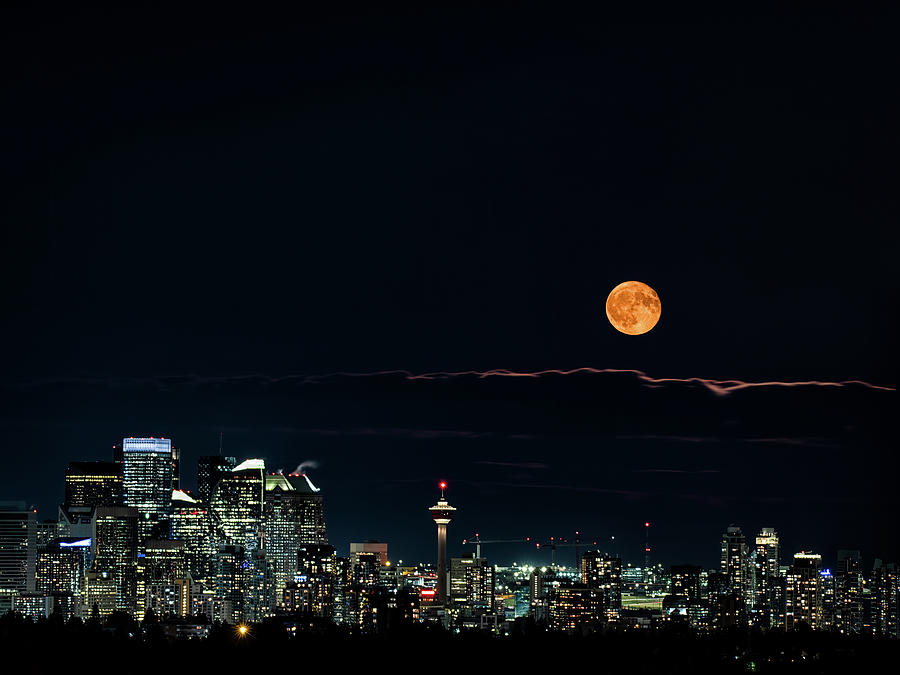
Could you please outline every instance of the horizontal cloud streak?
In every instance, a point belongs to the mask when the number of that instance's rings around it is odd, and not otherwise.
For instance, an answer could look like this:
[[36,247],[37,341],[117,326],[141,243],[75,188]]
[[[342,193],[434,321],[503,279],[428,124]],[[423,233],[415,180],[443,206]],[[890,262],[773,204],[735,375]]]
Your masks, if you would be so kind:
[[536,462],[510,462],[483,460],[473,461],[474,464],[506,467],[528,469],[541,469],[541,470],[550,468],[549,465]]
[[675,469],[653,468],[647,469],[636,469],[632,471],[635,473],[651,473],[674,474],[715,474],[722,473],[717,469],[703,469],[697,470]]
[[501,378],[537,379],[554,376],[595,375],[611,374],[632,375],[646,387],[655,388],[669,384],[694,384],[702,386],[718,396],[726,396],[736,391],[753,388],[784,388],[815,387],[838,388],[857,386],[880,391],[897,391],[894,387],[878,385],[861,380],[824,381],[820,380],[790,381],[747,381],[736,379],[723,380],[698,377],[679,378],[671,377],[653,377],[640,370],[628,369],[581,367],[572,369],[547,369],[535,371],[515,371],[506,369],[450,371],[439,371],[419,373],[401,369],[364,372],[342,371],[324,374],[273,376],[257,374],[217,376],[180,375],[144,377],[114,377],[110,378],[66,377],[37,378],[21,382],[19,386],[30,387],[48,385],[82,384],[121,387],[148,385],[164,390],[184,386],[218,386],[232,384],[257,384],[262,385],[295,384],[300,385],[317,384],[330,380],[344,378],[355,379],[359,378],[396,377],[412,381],[421,380],[432,381],[471,377],[478,379]]

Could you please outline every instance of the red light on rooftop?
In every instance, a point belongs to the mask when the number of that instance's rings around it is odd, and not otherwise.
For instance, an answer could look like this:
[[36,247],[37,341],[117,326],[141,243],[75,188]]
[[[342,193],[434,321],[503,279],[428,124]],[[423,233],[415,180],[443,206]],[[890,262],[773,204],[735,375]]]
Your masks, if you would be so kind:
[[439,484],[440,489],[446,489],[447,485],[446,482],[442,481]]
[[649,522],[645,522],[645,527],[649,527],[650,525],[650,523]]

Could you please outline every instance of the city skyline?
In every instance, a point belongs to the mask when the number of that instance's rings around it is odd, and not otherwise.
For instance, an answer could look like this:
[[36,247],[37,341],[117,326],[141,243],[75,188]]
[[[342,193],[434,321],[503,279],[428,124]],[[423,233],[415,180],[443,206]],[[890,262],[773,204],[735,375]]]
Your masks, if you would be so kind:
[[[128,436],[113,446],[115,461],[74,461],[67,466],[64,498],[56,519],[41,520],[21,502],[0,501],[0,608],[10,617],[64,621],[141,621],[145,630],[162,619],[173,638],[209,637],[220,625],[234,625],[240,637],[252,632],[251,625],[279,626],[289,636],[300,626],[326,625],[346,636],[393,632],[421,624],[458,632],[471,629],[508,637],[527,628],[585,636],[599,631],[688,630],[698,633],[736,629],[831,632],[834,636],[900,637],[900,580],[897,563],[876,558],[868,572],[860,550],[838,549],[834,565],[825,568],[822,554],[806,549],[790,555],[778,528],[762,527],[754,538],[732,523],[721,533],[719,565],[711,569],[688,563],[667,566],[653,559],[650,521],[644,521],[644,563],[637,567],[617,552],[614,537],[599,543],[577,531],[572,539],[551,537],[528,542],[551,554],[550,563],[499,565],[485,556],[483,546],[514,543],[475,536],[473,553],[447,555],[447,528],[459,511],[447,501],[448,482],[439,481],[440,499],[428,509],[437,529],[437,555],[431,562],[397,560],[386,541],[351,542],[345,557],[327,536],[323,494],[300,465],[291,472],[269,472],[261,458],[198,457],[197,477],[206,499],[193,498],[180,477],[182,453],[168,438]],[[574,548],[575,565],[565,565],[561,549]]]
[[[656,545],[656,522],[635,522],[633,532],[625,536],[611,534],[598,536],[589,530],[574,530],[566,532],[527,534],[514,539],[505,538],[496,542],[490,541],[489,549],[498,548],[499,552],[491,550],[493,563],[507,565],[514,564],[540,567],[549,564],[546,551],[553,547],[547,545],[555,540],[563,547],[559,552],[553,551],[552,558],[557,564],[577,569],[577,563],[569,558],[590,550],[617,556],[630,567],[641,568],[647,558],[655,566],[691,565],[698,564],[709,569],[716,567],[708,562],[716,557],[717,549],[709,545],[708,550],[696,551],[694,557],[678,557],[670,551],[659,551]],[[81,505],[80,495],[88,494],[95,499],[102,495],[96,503],[134,505],[157,514],[160,507],[147,501],[144,495],[148,491],[147,476],[144,481],[133,484],[130,502],[125,496],[128,492],[123,481],[122,460],[84,459],[70,462],[66,469],[65,499],[60,502],[60,508],[65,504]],[[201,467],[210,460],[231,461],[225,473],[249,469],[258,470],[265,477],[302,477],[309,489],[318,494],[322,489],[315,486],[301,466],[286,471],[280,468],[273,471],[265,465],[265,458],[244,458],[240,460],[223,455],[198,457],[195,488],[188,488],[179,472],[169,474],[173,492],[171,499],[181,499],[206,505],[212,503],[212,494],[205,500],[201,500],[199,485]],[[145,452],[151,448],[162,447],[174,457],[173,450],[180,456],[180,449],[173,445],[173,439],[162,437],[145,438],[130,436],[113,446],[113,453],[119,455],[130,442]],[[483,537],[481,532],[474,532],[459,539],[452,530],[448,542],[450,555],[467,555],[475,551],[474,545],[480,538],[490,540],[496,537],[511,537],[510,533],[493,533]],[[836,562],[839,550],[863,550],[849,542],[829,550],[809,542],[802,548],[797,548],[796,553],[817,553],[821,560]],[[100,474],[101,480],[114,475],[108,467],[119,465],[117,483],[106,483],[79,489],[78,474]],[[877,560],[885,560],[886,553],[878,549],[863,552],[863,563],[873,564]],[[46,519],[41,517],[34,504],[24,500],[0,500],[8,506],[19,502],[23,508],[34,508],[38,522]],[[780,533],[779,541],[784,542],[784,531],[769,521],[755,528],[764,534],[774,525]],[[406,560],[419,563],[428,562],[430,558],[428,554],[417,556],[406,556]],[[745,526],[751,533],[754,527],[732,522],[727,525],[727,530],[736,529],[739,533]],[[351,545],[349,540],[332,542],[338,552]],[[356,537],[355,541],[390,542],[377,537]],[[789,541],[804,540],[803,534],[788,533]],[[441,480],[436,488],[442,493],[450,486]],[[328,543],[323,534],[321,539],[309,538],[309,542]],[[394,562],[403,561],[404,556],[402,552],[394,557]],[[318,467],[318,462],[309,460],[305,462]],[[356,530],[365,531],[365,525],[360,525]],[[142,536],[146,538],[152,530],[148,529]],[[540,550],[539,542],[544,542],[544,551]],[[395,542],[391,549],[395,551],[399,547]],[[218,481],[214,480],[210,483],[214,488]],[[645,545],[653,543],[648,552]],[[633,544],[639,539],[639,547]],[[633,536],[640,531],[640,537]]]

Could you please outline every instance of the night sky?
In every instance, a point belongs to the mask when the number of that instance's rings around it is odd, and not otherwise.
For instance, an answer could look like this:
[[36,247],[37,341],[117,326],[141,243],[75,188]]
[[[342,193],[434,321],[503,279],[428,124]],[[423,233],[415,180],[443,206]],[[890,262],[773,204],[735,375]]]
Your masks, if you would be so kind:
[[[194,487],[197,456],[216,453],[222,431],[226,454],[264,457],[272,470],[317,461],[309,475],[324,491],[330,538],[344,554],[350,540],[383,539],[395,558],[434,558],[434,527],[427,512],[444,478],[459,515],[449,528],[451,555],[477,530],[485,538],[570,536],[577,529],[636,564],[643,559],[643,521],[651,520],[654,561],[717,564],[719,534],[733,522],[750,534],[773,525],[784,537],[785,554],[812,548],[832,563],[838,548],[861,548],[867,567],[874,557],[900,560],[897,520],[898,251],[896,33],[900,12],[861,15],[827,11],[727,14],[584,12],[550,3],[399,10],[338,9],[287,16],[247,8],[245,14],[167,12],[154,5],[125,9],[9,10],[0,23],[5,94],[0,108],[3,356],[0,386],[0,498],[33,502],[42,518],[55,518],[68,460],[111,459],[111,446],[125,436],[168,436],[184,452],[183,482]],[[606,319],[604,300],[614,285],[633,278],[653,286],[663,303],[660,323],[644,336],[623,336]],[[550,560],[527,547],[498,546],[484,550],[496,562]],[[639,371],[491,375],[581,368]],[[740,382],[819,382],[801,386],[731,387]]]

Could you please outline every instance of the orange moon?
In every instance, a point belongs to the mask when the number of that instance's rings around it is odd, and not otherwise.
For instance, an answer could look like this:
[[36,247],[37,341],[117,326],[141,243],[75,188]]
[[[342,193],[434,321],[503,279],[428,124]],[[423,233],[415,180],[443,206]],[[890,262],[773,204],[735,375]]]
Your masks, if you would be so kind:
[[661,314],[661,304],[658,294],[649,286],[639,281],[626,281],[616,286],[610,293],[606,302],[606,314],[611,324],[619,331],[628,335],[639,335],[649,332],[657,323]]

